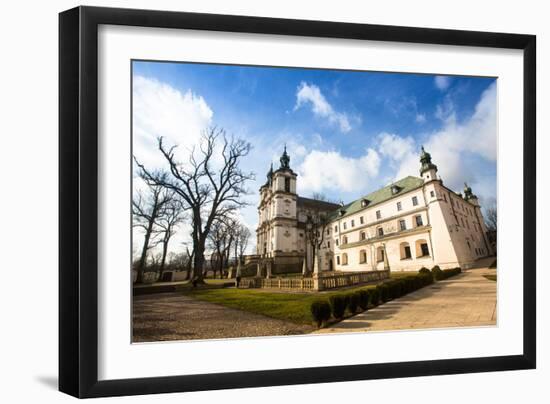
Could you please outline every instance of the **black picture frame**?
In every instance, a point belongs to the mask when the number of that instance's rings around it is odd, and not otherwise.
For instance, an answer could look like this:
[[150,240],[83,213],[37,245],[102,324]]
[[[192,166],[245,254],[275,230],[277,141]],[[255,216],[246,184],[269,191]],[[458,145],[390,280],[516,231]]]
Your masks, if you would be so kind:
[[[510,370],[536,368],[536,177],[536,36],[527,35],[330,22],[175,12],[87,7],[78,7],[59,14],[59,274],[59,390],[80,398],[300,384]],[[524,178],[523,193],[523,353],[519,355],[490,357],[289,369],[99,381],[97,376],[98,366],[98,153],[98,28],[100,24],[201,30],[382,41],[518,49],[523,51],[524,68],[523,85],[523,174]]]

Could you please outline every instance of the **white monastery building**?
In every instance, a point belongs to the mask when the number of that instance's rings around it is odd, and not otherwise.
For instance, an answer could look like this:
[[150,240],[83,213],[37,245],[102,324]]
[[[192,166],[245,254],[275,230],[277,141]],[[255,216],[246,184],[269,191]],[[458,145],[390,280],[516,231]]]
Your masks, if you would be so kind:
[[273,171],[273,166],[268,173],[266,183],[260,188],[259,223],[257,230],[257,256],[266,272],[260,276],[289,272],[319,273],[325,271],[340,271],[347,272],[380,270],[389,269],[393,271],[417,271],[423,267],[431,268],[438,264],[442,269],[456,267],[467,268],[480,258],[493,255],[478,199],[469,186],[465,185],[463,195],[447,188],[437,174],[437,166],[432,163],[430,154],[422,148],[420,159],[420,177],[408,176],[348,204],[342,205],[301,197],[296,194],[297,175],[290,167],[290,160],[285,147],[278,170]]

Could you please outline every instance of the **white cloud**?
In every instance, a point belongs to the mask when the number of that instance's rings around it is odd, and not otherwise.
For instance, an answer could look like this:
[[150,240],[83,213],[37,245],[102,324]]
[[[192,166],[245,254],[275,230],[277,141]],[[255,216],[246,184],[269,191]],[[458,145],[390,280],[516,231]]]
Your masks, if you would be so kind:
[[156,137],[162,136],[166,139],[166,143],[170,145],[177,144],[180,153],[185,151],[197,143],[203,130],[212,124],[213,112],[205,100],[200,96],[190,91],[183,92],[169,85],[154,79],[138,76],[133,79],[133,147],[134,155],[143,163],[150,167],[161,167],[164,163],[164,159],[158,150]]
[[297,98],[294,110],[296,110],[304,105],[309,103],[311,105],[312,111],[315,115],[327,119],[330,123],[338,125],[341,132],[346,133],[352,129],[347,114],[338,112],[332,107],[321,92],[318,86],[302,82],[297,89],[296,98]]
[[[212,124],[213,111],[202,97],[190,91],[183,92],[169,85],[154,79],[138,76],[133,79],[133,152],[139,161],[151,169],[165,167],[165,160],[158,149],[157,142],[157,136],[163,136],[166,140],[167,145],[178,144],[179,159],[184,160],[189,148],[198,143],[202,131]],[[189,241],[190,227],[186,221],[174,235],[169,247],[170,251],[179,252],[184,251],[183,242]],[[133,250],[135,254],[140,254],[143,241],[143,232],[138,228],[134,228]],[[147,187],[139,178],[134,178],[133,184],[134,192]],[[152,250],[153,255],[158,253],[159,247]]]
[[[490,162],[496,161],[497,146],[496,93],[496,85],[493,84],[483,92],[471,117],[463,122],[457,123],[454,112],[448,113],[442,129],[429,135],[424,143],[426,150],[432,155],[432,160],[438,167],[438,173],[444,181],[446,185],[452,189],[457,190],[461,188],[464,181],[481,184],[481,178],[485,173],[476,172],[476,169],[467,163],[468,154],[476,155]],[[420,167],[418,150],[421,145],[415,144],[412,152],[403,156],[401,163],[397,172],[396,178],[401,178],[408,175],[419,175],[418,171]],[[483,189],[473,191],[483,194]],[[447,110],[453,110],[451,105]],[[392,143],[398,143],[406,139],[401,140]]]
[[435,76],[434,81],[435,86],[440,90],[442,91],[446,90],[449,86],[451,82],[452,79],[448,76]]
[[368,186],[368,178],[377,177],[380,164],[380,157],[376,151],[370,148],[366,150],[364,155],[358,158],[345,157],[336,151],[323,151],[313,150],[306,156],[298,169],[299,177],[298,185],[300,193],[328,191],[333,192],[355,192],[365,190]]
[[388,157],[392,160],[396,161],[400,161],[414,151],[415,145],[414,139],[412,137],[408,137],[404,138],[397,135],[383,132],[378,137],[379,143],[378,150],[383,156]]

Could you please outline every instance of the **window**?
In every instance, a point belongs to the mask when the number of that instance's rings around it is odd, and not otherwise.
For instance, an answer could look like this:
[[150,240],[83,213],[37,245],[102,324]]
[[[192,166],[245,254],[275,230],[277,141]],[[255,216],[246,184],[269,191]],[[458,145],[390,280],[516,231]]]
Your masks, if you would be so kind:
[[362,215],[360,218],[360,223],[361,225],[364,224],[364,218]]
[[351,221],[351,227],[354,227],[355,225],[353,218]]
[[362,207],[366,207],[368,205],[369,201],[366,199],[362,199],[361,204]]
[[413,206],[417,206],[418,204],[418,200],[417,196],[413,196],[412,198],[412,202]]
[[406,224],[405,220],[399,220],[399,227],[401,231],[407,230],[406,229]]
[[348,265],[348,257],[346,253],[342,254],[342,265]]
[[348,244],[348,238],[349,237],[345,236],[343,238],[343,244]]
[[416,217],[415,215],[415,219],[416,227],[422,226],[423,224],[422,217],[421,215],[417,215]]
[[378,247],[377,250],[377,262],[383,262],[384,260],[384,251],[383,247]]
[[400,211],[402,210],[402,206],[401,202],[397,202],[397,210]]
[[345,222],[343,222],[343,228],[345,231],[347,227],[347,223]]
[[334,228],[334,229],[335,234],[338,230],[338,228],[336,225]]
[[286,177],[285,178],[285,190],[286,192],[290,192],[290,178]]
[[435,194],[433,190],[431,192],[430,190],[430,195],[432,198],[435,197]]
[[360,235],[360,240],[365,240],[366,238],[366,234],[365,232],[361,232]]
[[359,253],[359,262],[360,264],[364,264],[367,263],[367,255],[366,250],[360,250]]
[[378,227],[377,230],[378,237],[379,236],[383,236],[384,234],[383,228],[382,227]]
[[329,235],[330,235],[330,228],[327,228],[326,230],[326,234]]
[[428,245],[426,241],[427,240],[421,239],[416,241],[416,254],[417,258],[426,257],[430,255]]
[[421,246],[422,256],[429,256],[429,252],[428,245],[427,243],[422,243]]
[[378,210],[376,212],[376,217],[377,219],[381,219],[381,212],[382,211]]
[[330,249],[330,241],[327,241],[327,248]]
[[340,256],[338,256],[336,257],[337,265],[340,265]]
[[337,239],[335,239],[335,245],[338,246],[339,244],[339,240]]
[[408,242],[402,242],[400,245],[400,256],[401,260],[410,259],[412,259],[410,246]]

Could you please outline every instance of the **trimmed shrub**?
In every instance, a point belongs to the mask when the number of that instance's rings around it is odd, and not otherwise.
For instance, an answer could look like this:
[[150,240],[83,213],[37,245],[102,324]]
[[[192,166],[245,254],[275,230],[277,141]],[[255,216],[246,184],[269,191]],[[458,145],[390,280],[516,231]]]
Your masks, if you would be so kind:
[[378,288],[377,287],[369,290],[370,302],[372,305],[376,306],[379,304],[380,300],[380,292]]
[[440,279],[446,279],[461,273],[461,268],[459,267],[456,268],[443,270],[440,275]]
[[359,306],[363,311],[368,310],[368,307],[370,298],[370,294],[369,290],[361,290],[358,292],[359,296]]
[[385,284],[378,285],[377,288],[379,291],[380,300],[385,303],[391,299],[390,294],[390,288],[388,284],[389,283],[383,283]]
[[347,303],[347,307],[349,311],[351,314],[355,314],[357,311],[359,304],[360,300],[360,296],[358,292],[355,292],[348,295]]
[[329,303],[325,300],[317,300],[312,303],[310,309],[313,320],[317,323],[317,327],[321,327],[322,324],[330,319],[331,311],[331,307]]
[[347,304],[347,300],[345,296],[343,295],[334,295],[329,298],[329,299],[333,317],[336,319],[342,319],[344,315]]
[[423,267],[417,272],[420,274],[431,274],[431,272],[428,268],[424,267]]
[[439,266],[437,266],[437,265],[433,267],[431,271],[433,276],[435,280],[441,280],[443,275],[442,276],[442,271]]

